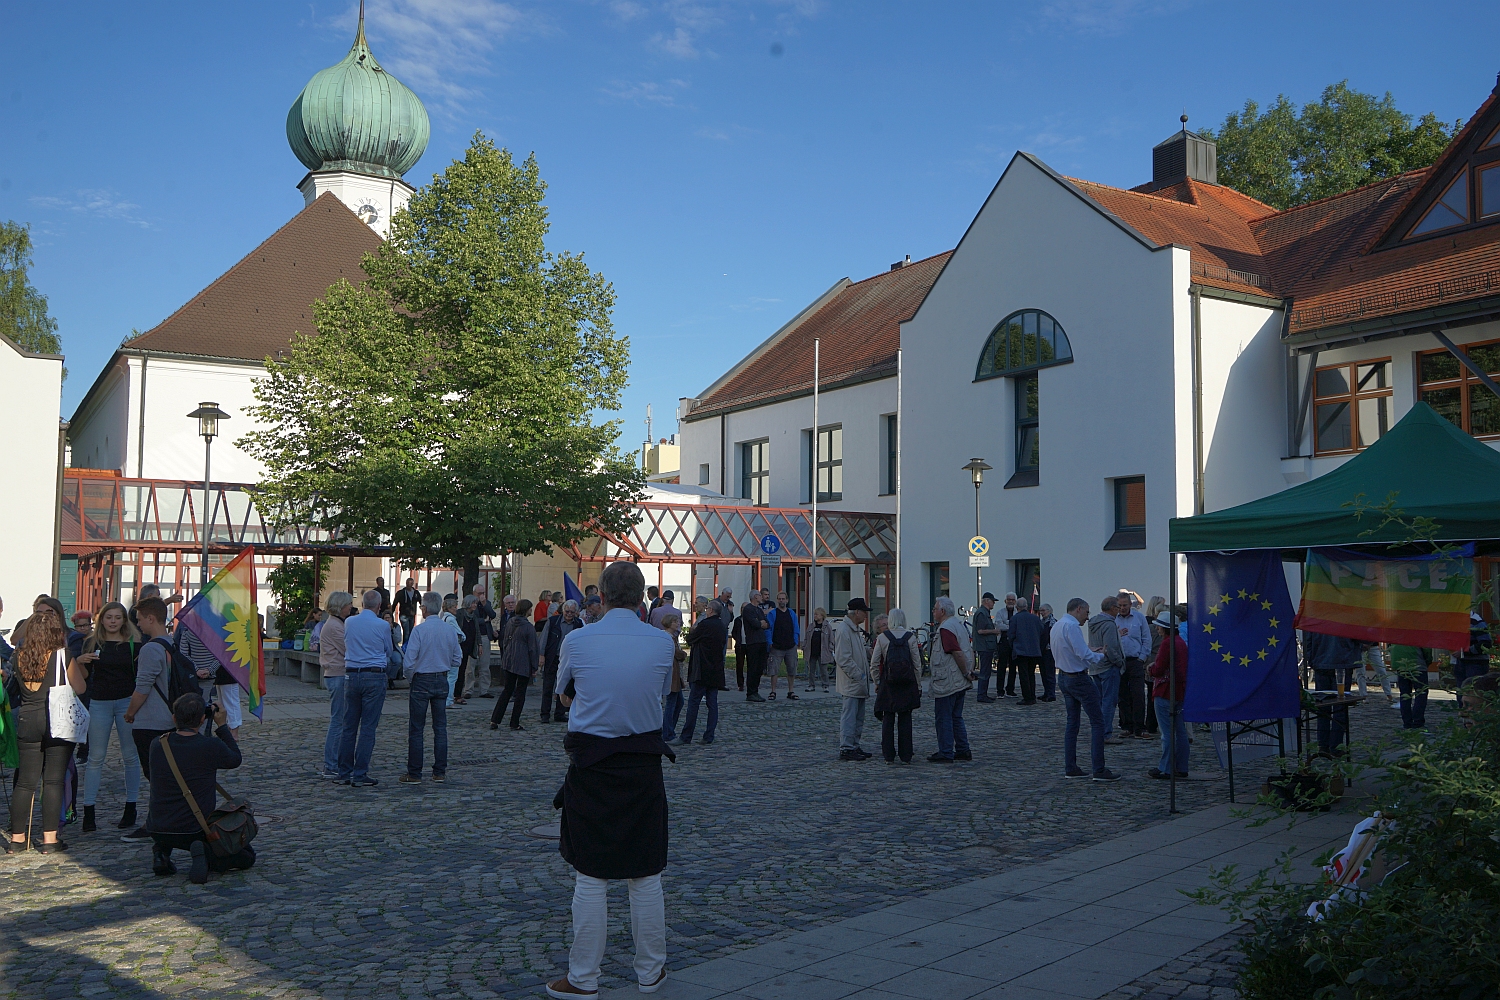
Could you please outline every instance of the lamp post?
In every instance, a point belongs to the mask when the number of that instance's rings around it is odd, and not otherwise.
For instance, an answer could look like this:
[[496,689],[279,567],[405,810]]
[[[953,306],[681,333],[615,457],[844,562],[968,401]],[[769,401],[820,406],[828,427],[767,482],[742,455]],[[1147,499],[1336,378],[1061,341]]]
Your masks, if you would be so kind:
[[[974,533],[976,537],[981,535],[980,524],[980,490],[983,480],[983,473],[992,468],[980,458],[974,457],[963,468],[970,471],[975,491],[975,524]],[[979,606],[983,592],[982,583],[982,569],[976,565],[976,597],[975,608]]]
[[211,445],[219,430],[219,421],[229,419],[230,415],[219,408],[217,402],[201,402],[199,407],[186,416],[199,421],[199,433],[205,440],[205,464],[203,496],[202,533],[203,543],[201,589],[205,588],[209,580],[208,566],[209,562],[209,540],[212,516],[210,500]]

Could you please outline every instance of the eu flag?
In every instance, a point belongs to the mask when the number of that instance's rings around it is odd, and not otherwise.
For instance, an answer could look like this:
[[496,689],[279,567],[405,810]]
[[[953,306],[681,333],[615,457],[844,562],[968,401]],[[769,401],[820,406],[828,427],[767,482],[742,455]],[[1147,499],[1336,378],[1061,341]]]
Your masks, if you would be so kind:
[[564,588],[565,600],[575,601],[581,608],[584,601],[584,596],[569,575],[565,571],[564,576],[565,590]]
[[1206,553],[1188,555],[1188,672],[1183,717],[1192,722],[1242,721],[1296,717],[1301,711],[1293,609],[1278,551],[1253,551],[1230,555]]

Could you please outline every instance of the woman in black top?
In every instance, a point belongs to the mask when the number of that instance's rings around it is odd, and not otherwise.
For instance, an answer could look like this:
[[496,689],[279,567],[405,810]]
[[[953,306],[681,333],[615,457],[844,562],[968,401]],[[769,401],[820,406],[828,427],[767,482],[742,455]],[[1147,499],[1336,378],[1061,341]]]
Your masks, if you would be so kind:
[[498,729],[508,703],[515,700],[510,725],[511,730],[523,730],[520,721],[529,681],[538,672],[539,662],[538,636],[530,622],[531,601],[523,599],[517,603],[515,613],[507,620],[504,630],[502,662],[506,675],[505,687],[492,712],[491,730]]
[[124,718],[135,688],[136,657],[142,643],[141,637],[129,620],[124,606],[116,601],[103,606],[96,620],[93,634],[84,641],[82,654],[76,660],[87,672],[90,701],[89,756],[81,801],[84,811],[82,833],[96,831],[95,807],[111,730],[117,733],[125,777],[125,806],[119,829],[133,829],[136,822],[136,810],[142,773],[132,727]]
[[64,774],[76,744],[50,736],[49,693],[54,684],[67,683],[81,696],[87,689],[83,668],[75,661],[67,663],[67,634],[57,610],[47,605],[40,606],[29,619],[25,642],[13,659],[17,675],[15,716],[19,761],[11,808],[11,837],[4,841],[7,854],[28,850],[27,837],[39,780],[43,785],[43,843],[39,846],[42,853],[66,851],[67,845],[58,838]]

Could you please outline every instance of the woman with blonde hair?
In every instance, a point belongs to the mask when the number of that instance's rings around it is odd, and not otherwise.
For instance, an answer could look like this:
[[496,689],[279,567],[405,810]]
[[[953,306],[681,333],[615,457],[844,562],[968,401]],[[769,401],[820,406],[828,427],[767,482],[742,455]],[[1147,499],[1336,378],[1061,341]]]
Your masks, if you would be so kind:
[[125,807],[118,829],[133,829],[136,824],[136,810],[142,772],[133,736],[133,726],[124,719],[135,689],[136,657],[143,640],[120,602],[109,602],[103,606],[95,620],[93,631],[84,641],[81,654],[74,660],[86,673],[90,700],[89,751],[81,802],[84,812],[82,833],[96,831],[95,807],[111,731],[117,734],[125,777]]
[[51,736],[49,700],[52,687],[67,683],[77,695],[87,690],[83,667],[75,659],[64,668],[68,634],[61,616],[51,604],[42,604],[28,620],[25,641],[13,658],[20,690],[14,710],[19,760],[11,803],[11,837],[4,841],[7,854],[26,851],[38,783],[43,785],[42,808],[43,842],[40,846],[41,853],[56,853],[68,849],[58,835],[65,772],[76,743]]

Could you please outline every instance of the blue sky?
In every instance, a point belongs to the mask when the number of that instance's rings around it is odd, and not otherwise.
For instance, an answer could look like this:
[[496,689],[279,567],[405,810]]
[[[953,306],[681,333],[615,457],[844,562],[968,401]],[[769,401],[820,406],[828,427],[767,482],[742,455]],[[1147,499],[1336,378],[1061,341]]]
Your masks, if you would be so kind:
[[[535,151],[549,186],[553,249],[583,252],[617,289],[616,327],[632,340],[623,445],[642,439],[645,404],[654,403],[657,435],[671,433],[677,396],[695,394],[839,277],[866,278],[909,253],[915,259],[952,248],[1014,151],[1024,148],[1064,173],[1127,187],[1149,179],[1151,146],[1173,132],[1184,108],[1196,125],[1214,125],[1248,98],[1312,100],[1332,81],[1394,95],[1404,111],[1467,119],[1496,83],[1500,4],[1451,4],[1435,23],[1400,3],[1242,4],[1100,0],[1018,3],[645,0],[522,2],[487,0],[369,0],[368,33],[375,55],[426,101],[434,127],[429,149],[406,179],[420,186],[482,130],[520,155]],[[31,223],[36,244],[34,278],[59,322],[71,374],[63,393],[67,417],[124,335],[159,322],[300,210],[303,169],[285,144],[285,112],[310,75],[341,58],[352,39],[356,3],[0,3],[0,217]]]

